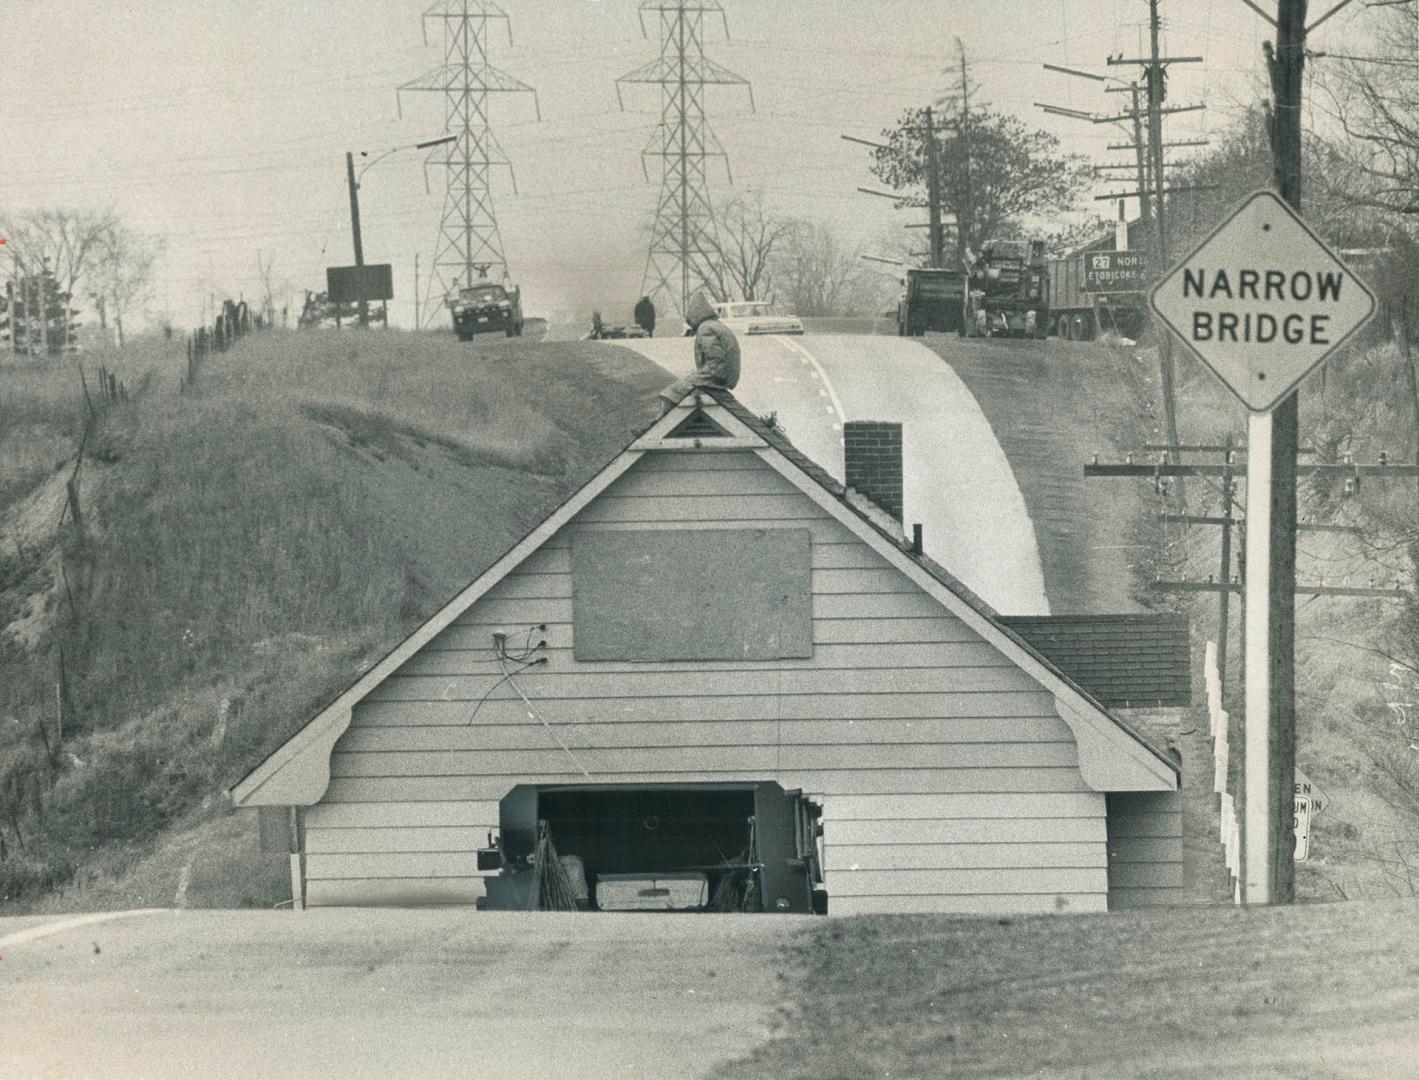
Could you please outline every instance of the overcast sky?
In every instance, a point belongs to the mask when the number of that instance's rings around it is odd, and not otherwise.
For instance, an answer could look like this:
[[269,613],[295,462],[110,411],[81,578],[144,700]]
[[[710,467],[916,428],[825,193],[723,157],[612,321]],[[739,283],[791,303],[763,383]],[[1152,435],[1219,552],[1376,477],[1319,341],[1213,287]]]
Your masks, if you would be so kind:
[[[324,287],[324,266],[352,262],[344,151],[379,151],[442,134],[443,110],[438,94],[406,95],[401,121],[393,88],[442,62],[437,23],[424,45],[418,18],[427,0],[225,0],[220,4],[196,0],[6,0],[0,7],[0,210],[50,206],[113,206],[128,223],[169,238],[155,305],[184,327],[200,318],[202,296],[258,293],[257,250],[274,254],[275,275],[300,289]],[[962,39],[982,101],[1058,134],[1067,147],[1103,162],[1123,158],[1104,149],[1122,134],[1111,127],[1050,118],[1031,105],[1038,100],[1104,112],[1123,102],[1089,82],[1043,71],[1042,61],[1106,72],[1105,56],[1145,54],[1147,0],[723,0],[731,37],[712,24],[708,55],[753,82],[756,113],[742,88],[711,88],[711,123],[729,155],[736,190],[760,190],[783,211],[828,219],[861,251],[905,219],[886,202],[853,192],[871,182],[865,149],[840,141],[840,132],[874,136],[906,107],[931,103],[954,78],[955,36]],[[492,26],[492,62],[539,91],[541,123],[528,95],[498,95],[490,108],[496,132],[517,172],[518,195],[503,176],[494,196],[508,261],[533,314],[628,307],[638,295],[657,177],[644,181],[639,156],[658,116],[657,86],[631,87],[618,111],[614,79],[656,56],[657,44],[640,36],[636,0],[505,0],[513,38]],[[1210,108],[1172,120],[1169,139],[1204,135],[1258,96],[1264,23],[1239,0],[1163,0],[1165,53],[1206,56],[1206,62],[1174,68],[1169,103],[1205,102]],[[363,176],[361,198],[366,261],[395,264],[394,325],[411,324],[414,252],[428,268],[442,207],[441,176],[426,195],[420,154],[394,153]],[[1327,23],[1314,44],[1345,37],[1358,6]],[[717,198],[731,191],[720,169],[714,173]]]

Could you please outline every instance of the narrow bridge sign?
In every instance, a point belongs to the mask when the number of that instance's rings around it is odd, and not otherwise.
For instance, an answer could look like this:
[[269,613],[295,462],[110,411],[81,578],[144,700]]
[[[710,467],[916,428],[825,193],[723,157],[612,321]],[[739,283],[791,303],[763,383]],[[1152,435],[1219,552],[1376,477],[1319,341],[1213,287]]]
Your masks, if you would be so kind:
[[1155,314],[1198,356],[1249,409],[1268,413],[1372,316],[1377,306],[1374,295],[1274,191],[1254,191],[1203,241],[1159,281],[1149,297]]

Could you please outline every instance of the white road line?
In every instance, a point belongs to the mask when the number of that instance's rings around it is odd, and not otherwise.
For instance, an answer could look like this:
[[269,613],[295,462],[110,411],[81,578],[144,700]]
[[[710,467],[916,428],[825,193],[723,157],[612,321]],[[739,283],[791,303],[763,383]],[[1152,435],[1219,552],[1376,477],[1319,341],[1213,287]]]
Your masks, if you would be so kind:
[[112,912],[94,913],[42,924],[0,938],[0,948],[16,945],[81,927],[110,920],[158,913],[169,909],[135,909]]
[[813,355],[791,338],[776,335],[774,339],[791,349],[798,354],[800,358],[811,365],[818,376],[822,381],[832,404],[831,412],[835,412],[840,422],[846,422],[846,413],[842,403],[825,370]]

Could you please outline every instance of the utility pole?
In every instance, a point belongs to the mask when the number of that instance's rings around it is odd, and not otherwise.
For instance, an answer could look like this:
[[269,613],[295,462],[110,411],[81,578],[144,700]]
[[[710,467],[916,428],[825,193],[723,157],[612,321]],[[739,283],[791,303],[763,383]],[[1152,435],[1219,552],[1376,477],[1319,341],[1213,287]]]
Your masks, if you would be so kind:
[[[347,150],[347,172],[355,265],[360,268],[364,265],[358,196],[358,186],[354,172],[353,153]],[[368,328],[368,302],[362,298],[358,303],[358,319],[360,327]]]
[[1142,115],[1138,83],[1135,81],[1130,84],[1131,96],[1131,111],[1136,177],[1138,187],[1141,224],[1146,235],[1151,228],[1152,216],[1149,196],[1148,170],[1145,157],[1145,145],[1142,132]]
[[420,325],[420,303],[419,299],[420,255],[416,252],[414,258],[414,295],[415,317],[414,325],[417,330]]
[[[1160,19],[1157,0],[1149,0],[1150,20],[1150,61],[1146,69],[1146,82],[1148,93],[1148,137],[1156,235],[1157,267],[1159,271],[1170,264],[1166,220],[1162,125],[1162,105],[1165,95],[1166,66],[1160,61],[1159,42]],[[1175,368],[1172,351],[1172,335],[1155,321],[1158,340],[1161,388],[1167,440],[1171,447],[1170,456],[1174,463],[1180,462],[1175,393]],[[1177,499],[1180,506],[1186,508],[1185,481],[1179,476],[1177,484]]]
[[[1248,687],[1246,755],[1247,811],[1244,833],[1244,900],[1257,904],[1294,902],[1294,845],[1291,838],[1295,760],[1295,644],[1296,496],[1299,408],[1299,392],[1293,392],[1259,422],[1256,413],[1249,420],[1249,445],[1265,440],[1252,460],[1266,459],[1271,484],[1266,526],[1269,557],[1266,582],[1267,618],[1246,621],[1266,638],[1259,648],[1248,639],[1257,663],[1265,663],[1265,678]],[[1302,110],[1304,61],[1308,34],[1351,2],[1339,0],[1307,27],[1307,0],[1278,0],[1275,19],[1251,0],[1241,0],[1275,28],[1276,42],[1263,44],[1272,96],[1266,113],[1273,158],[1273,178],[1279,196],[1299,214],[1302,206]]]
[[963,197],[957,211],[958,246],[963,264],[971,238],[974,221],[973,190],[971,171],[970,110],[970,90],[967,64],[963,42],[958,37],[956,41],[960,58],[961,100],[960,128],[959,134],[962,141],[963,163]]
[[[1296,391],[1267,415],[1271,481],[1268,638],[1269,712],[1263,733],[1270,812],[1266,830],[1246,824],[1246,863],[1249,868],[1244,881],[1244,898],[1250,903],[1292,903],[1294,899],[1294,844],[1291,838],[1293,810],[1295,758],[1295,658],[1296,490],[1299,396]],[[1278,0],[1275,49],[1265,49],[1272,93],[1269,125],[1274,161],[1274,178],[1280,197],[1299,213],[1301,209],[1301,126],[1302,80],[1306,39],[1306,0]],[[1252,714],[1248,708],[1246,754],[1253,753]],[[1257,836],[1265,836],[1265,852],[1248,848]],[[1248,767],[1248,785],[1254,772]]]
[[925,127],[924,131],[927,171],[929,226],[929,265],[933,268],[943,268],[944,262],[940,191],[939,150],[936,139],[933,109],[929,106],[925,111]]
[[1162,131],[1162,105],[1166,95],[1166,68],[1160,61],[1159,40],[1160,21],[1159,0],[1149,0],[1150,59],[1145,69],[1145,76],[1148,95],[1147,108],[1149,161],[1155,205],[1155,219],[1156,241],[1160,268],[1169,264],[1169,256],[1164,191]]

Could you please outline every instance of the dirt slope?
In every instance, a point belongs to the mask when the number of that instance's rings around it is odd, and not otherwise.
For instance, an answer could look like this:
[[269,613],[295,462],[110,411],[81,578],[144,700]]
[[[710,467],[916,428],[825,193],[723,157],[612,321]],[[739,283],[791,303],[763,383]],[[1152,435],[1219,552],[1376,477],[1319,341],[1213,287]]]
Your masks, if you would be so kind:
[[[233,831],[211,821],[216,796],[385,650],[512,545],[652,419],[665,374],[633,354],[602,346],[504,341],[463,347],[449,335],[261,334],[206,362],[195,387],[179,395],[171,364],[179,346],[160,346],[145,389],[101,413],[89,434],[80,476],[81,526],[64,505],[84,403],[74,371],[54,368],[21,373],[0,398],[0,414],[48,421],[11,427],[35,447],[0,495],[0,710],[16,719],[0,735],[0,907],[55,880],[72,882],[62,906],[124,902],[126,890],[113,884],[136,866],[155,870],[126,901],[174,903],[184,868],[190,882],[185,902],[261,903],[269,882],[264,872],[223,886],[223,872],[243,845]],[[177,821],[209,829],[209,844],[174,838],[174,852],[150,851],[152,838]],[[54,443],[67,426],[68,452],[54,464]],[[218,861],[205,869],[173,853],[212,856]]]

